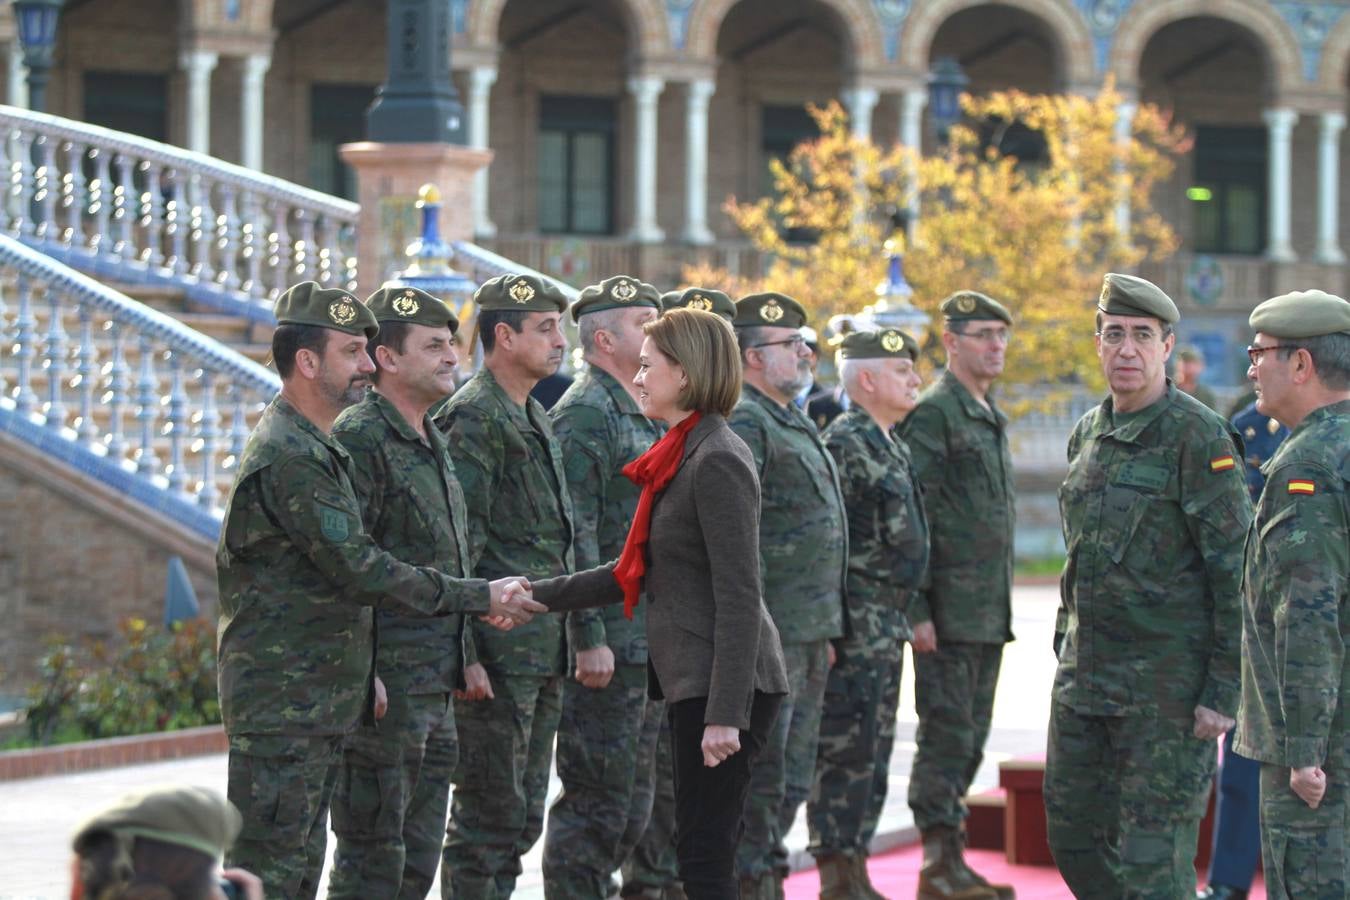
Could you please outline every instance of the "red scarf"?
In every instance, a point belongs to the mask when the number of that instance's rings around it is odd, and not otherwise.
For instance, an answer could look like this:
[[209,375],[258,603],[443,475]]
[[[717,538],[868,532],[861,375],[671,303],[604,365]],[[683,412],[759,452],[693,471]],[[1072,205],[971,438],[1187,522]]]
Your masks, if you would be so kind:
[[642,489],[638,503],[623,550],[613,571],[613,576],[624,591],[624,615],[631,620],[636,606],[645,569],[645,547],[648,541],[651,512],[655,495],[663,491],[676,474],[683,458],[686,439],[689,432],[701,418],[701,412],[695,411],[670,430],[647,451],[622,469],[623,474]]

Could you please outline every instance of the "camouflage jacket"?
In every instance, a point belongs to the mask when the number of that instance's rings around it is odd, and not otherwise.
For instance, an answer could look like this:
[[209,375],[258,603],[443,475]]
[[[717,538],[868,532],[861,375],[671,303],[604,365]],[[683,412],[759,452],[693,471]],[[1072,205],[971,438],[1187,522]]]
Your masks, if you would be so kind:
[[448,612],[487,612],[490,594],[483,582],[454,579],[431,567],[409,565],[378,546],[362,526],[361,508],[352,484],[351,459],[339,443],[313,425],[280,396],[267,407],[240,457],[236,479],[227,503],[217,554],[221,614],[218,641],[220,699],[225,725],[230,734],[343,734],[355,726],[364,709],[372,667],[373,638],[372,605],[425,615]]
[[931,532],[928,583],[909,605],[910,624],[933,621],[939,640],[1000,644],[1013,639],[1011,628],[1011,592],[1015,494],[1011,456],[1006,432],[1007,418],[988,397],[989,409],[981,405],[951,372],[946,372],[922,393],[918,405],[896,429],[910,449]]
[[1198,704],[1231,716],[1237,707],[1242,547],[1251,512],[1242,471],[1242,441],[1223,418],[1169,384],[1166,395],[1147,408],[1131,414],[1114,414],[1110,398],[1080,419],[1068,442],[1069,471],[1059,493],[1067,557],[1061,581],[1061,606],[1056,631],[1064,635],[1053,696],[1083,715],[1157,714],[1189,720]]
[[785,644],[841,637],[847,625],[843,591],[848,548],[845,510],[834,461],[823,445],[815,426],[796,405],[781,406],[753,387],[747,384],[727,424],[750,447],[761,483],[760,552],[764,599]]
[[[470,556],[476,576],[489,579],[516,575],[541,579],[574,571],[573,512],[566,485],[561,452],[544,408],[531,397],[523,407],[513,402],[487,368],[481,369],[453,396],[435,420],[446,435],[469,513]],[[492,674],[561,675],[565,663],[562,620],[559,616],[542,615],[504,634],[479,621],[469,621],[463,648],[465,666],[481,661]]]
[[[569,494],[573,503],[576,528],[575,552],[577,568],[584,571],[620,557],[641,490],[622,473],[622,468],[650,448],[661,435],[661,428],[643,415],[634,399],[612,375],[593,366],[570,386],[549,414],[563,454]],[[639,603],[630,622],[618,604],[568,613],[566,626],[569,649],[574,652],[609,645],[618,663],[646,665],[645,603]]]
[[928,561],[928,526],[920,493],[914,481],[909,450],[898,437],[888,437],[866,411],[854,406],[834,419],[822,437],[837,466],[848,518],[849,550],[846,581],[851,639],[895,643],[913,636],[904,612],[910,597],[923,581]]
[[[367,531],[378,545],[403,561],[433,567],[457,577],[470,578],[466,508],[443,435],[433,426],[429,416],[424,420],[425,441],[389,400],[372,389],[362,402],[345,410],[336,420],[333,434],[352,458],[352,480]],[[391,609],[376,612],[377,635],[376,670],[389,689],[415,694],[448,692],[456,688],[462,616],[409,617]]]
[[1241,702],[1235,748],[1243,756],[1279,766],[1306,767],[1344,759],[1346,728],[1344,702],[1350,695],[1350,438],[1350,400],[1315,410],[1300,423],[1263,469],[1266,481],[1246,547]]

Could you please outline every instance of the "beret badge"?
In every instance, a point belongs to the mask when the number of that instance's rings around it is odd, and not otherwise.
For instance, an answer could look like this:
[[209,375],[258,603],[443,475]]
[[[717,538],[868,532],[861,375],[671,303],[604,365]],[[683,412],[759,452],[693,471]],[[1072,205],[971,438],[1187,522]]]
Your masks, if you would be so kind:
[[623,279],[614,284],[610,292],[612,297],[618,301],[626,303],[631,301],[637,296],[638,290],[636,286],[629,280]]
[[511,298],[518,304],[524,304],[529,302],[535,295],[535,290],[527,283],[523,281],[518,281],[509,288],[508,293]]
[[890,353],[895,353],[900,351],[904,347],[904,342],[900,334],[893,330],[888,330],[883,332],[880,338],[880,342],[883,349]]
[[784,310],[777,300],[770,300],[762,305],[759,312],[762,319],[771,323],[779,321],[784,315]]
[[392,307],[397,314],[403,317],[410,317],[416,315],[420,309],[420,305],[416,299],[412,291],[405,291],[404,294],[393,300]]
[[695,294],[687,304],[688,308],[711,312],[713,308],[713,304],[711,300],[702,294]]
[[349,300],[343,299],[331,303],[328,308],[329,317],[336,325],[343,326],[351,324],[357,317],[357,310]]
[[962,296],[956,302],[956,306],[958,311],[963,314],[968,314],[974,312],[978,303],[975,298],[970,296]]

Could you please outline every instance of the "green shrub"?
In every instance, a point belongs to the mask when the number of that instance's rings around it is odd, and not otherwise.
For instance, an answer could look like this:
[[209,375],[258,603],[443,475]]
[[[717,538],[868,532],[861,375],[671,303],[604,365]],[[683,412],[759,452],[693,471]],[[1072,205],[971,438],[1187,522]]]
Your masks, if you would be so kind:
[[180,621],[167,630],[135,617],[119,622],[116,638],[112,642],[96,641],[73,642],[59,638],[50,639],[40,662],[41,680],[30,689],[26,717],[30,739],[37,745],[178,729],[220,722],[216,677],[215,629],[203,620]]

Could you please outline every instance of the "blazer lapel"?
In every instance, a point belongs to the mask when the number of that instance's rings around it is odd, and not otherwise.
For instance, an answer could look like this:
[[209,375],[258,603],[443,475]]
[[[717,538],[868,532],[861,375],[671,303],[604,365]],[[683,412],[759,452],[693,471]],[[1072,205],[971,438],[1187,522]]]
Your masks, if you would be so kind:
[[725,421],[724,417],[715,413],[710,413],[704,415],[696,425],[690,431],[686,438],[684,450],[681,462],[681,466],[685,462],[701,442],[709,435],[719,428]]

